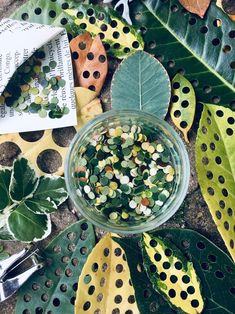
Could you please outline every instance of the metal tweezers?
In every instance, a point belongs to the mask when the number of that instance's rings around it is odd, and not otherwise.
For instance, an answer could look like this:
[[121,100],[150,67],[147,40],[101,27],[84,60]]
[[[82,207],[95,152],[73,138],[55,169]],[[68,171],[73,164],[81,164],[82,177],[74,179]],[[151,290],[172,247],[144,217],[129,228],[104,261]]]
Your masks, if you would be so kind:
[[4,301],[15,293],[29,278],[36,271],[42,268],[45,264],[45,263],[42,257],[39,253],[39,249],[35,248],[28,249],[26,248],[20,252],[11,256],[8,258],[0,262],[0,302]]

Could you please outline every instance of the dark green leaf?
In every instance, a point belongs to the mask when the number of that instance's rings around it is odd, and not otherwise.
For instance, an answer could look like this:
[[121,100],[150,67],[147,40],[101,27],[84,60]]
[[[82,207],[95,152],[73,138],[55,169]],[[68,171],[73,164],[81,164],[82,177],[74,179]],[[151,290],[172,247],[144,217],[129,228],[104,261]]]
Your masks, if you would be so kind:
[[44,213],[48,213],[48,214],[56,211],[57,209],[57,207],[54,202],[44,199],[36,199],[32,198],[25,201],[26,206],[32,211],[35,213],[40,214]]
[[50,234],[51,230],[51,223],[49,215],[41,214],[36,214],[29,210],[25,204],[21,203],[18,207],[17,206],[10,215],[8,219],[8,227],[10,231],[15,238],[20,241],[27,242],[35,242],[40,240],[46,237]]
[[[23,314],[27,308],[31,313],[35,313],[35,309],[42,308],[41,313],[62,313],[66,314],[73,313],[74,309],[74,304],[78,279],[84,264],[88,256],[95,244],[95,235],[92,225],[84,220],[82,220],[70,226],[52,241],[43,253],[48,261],[51,261],[45,268],[43,275],[39,275],[39,273],[35,273],[20,290],[16,307],[15,314]],[[30,297],[29,302],[25,303],[25,296],[29,295]]]
[[28,160],[24,158],[19,158],[21,159],[17,159],[14,163],[12,172],[11,176],[10,191],[10,196],[13,201],[18,202],[22,201],[22,200],[27,198],[30,197],[37,187],[38,183],[38,179],[35,172],[29,165]]
[[196,232],[191,230],[175,229],[164,229],[153,233],[153,235],[160,236],[163,238],[167,238],[179,248],[193,263],[202,284],[202,293],[205,300],[205,308],[203,312],[205,314],[233,314],[235,306],[234,288],[235,280],[235,268],[234,264],[230,258],[210,241],[203,236]]
[[38,187],[34,194],[34,198],[37,199],[45,200],[49,198],[57,204],[55,205],[59,205],[62,203],[68,198],[68,194],[66,190],[65,180],[61,177],[54,176],[52,177],[42,177],[40,178]]
[[9,189],[11,175],[11,171],[7,169],[5,170],[0,171],[0,210],[1,212],[4,208],[10,204]]
[[137,304],[141,314],[152,313],[151,310],[155,308],[157,310],[152,312],[154,313],[159,314],[171,314],[176,312],[172,309],[161,295],[153,289],[152,285],[144,269],[143,264],[143,260],[139,245],[140,238],[113,238],[123,249],[125,252],[130,270],[131,278],[132,282],[135,292],[135,296]]
[[112,83],[111,95],[112,101],[112,109],[137,109],[149,112],[150,113],[155,114],[159,117],[164,119],[168,109],[170,98],[171,89],[169,77],[166,71],[159,61],[147,53],[145,52],[139,51],[125,59],[115,73]]
[[132,20],[135,26],[139,27],[143,33],[144,40],[146,44],[146,50],[151,53],[156,55],[163,63],[171,77],[178,73],[184,74],[187,79],[192,82],[195,87],[197,97],[199,101],[219,103],[228,106],[234,100],[234,79],[235,75],[234,66],[234,58],[235,42],[233,36],[234,23],[213,3],[211,5],[204,19],[202,19],[184,10],[177,0],[162,1],[160,0],[148,0],[144,1],[134,0],[130,5],[132,16]]

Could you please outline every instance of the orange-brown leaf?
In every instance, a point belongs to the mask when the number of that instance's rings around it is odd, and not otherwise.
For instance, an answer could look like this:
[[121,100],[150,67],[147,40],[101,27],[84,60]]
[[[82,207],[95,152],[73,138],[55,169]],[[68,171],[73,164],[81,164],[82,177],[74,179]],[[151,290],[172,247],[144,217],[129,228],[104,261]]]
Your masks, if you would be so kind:
[[89,33],[84,33],[74,38],[70,43],[70,47],[72,54],[74,67],[75,85],[81,87],[88,88],[96,92],[97,97],[98,96],[103,86],[108,70],[108,65],[106,53],[102,43],[99,36],[96,36],[93,40]]
[[185,9],[192,13],[196,14],[202,18],[204,17],[205,13],[207,10],[210,4],[211,0],[179,0],[179,2],[183,5]]

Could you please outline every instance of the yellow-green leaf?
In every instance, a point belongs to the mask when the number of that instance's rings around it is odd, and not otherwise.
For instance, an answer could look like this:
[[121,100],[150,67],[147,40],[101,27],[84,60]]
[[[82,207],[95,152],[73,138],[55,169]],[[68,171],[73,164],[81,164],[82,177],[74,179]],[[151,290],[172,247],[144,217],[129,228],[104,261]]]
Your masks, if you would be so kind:
[[137,314],[139,313],[134,296],[134,290],[130,282],[130,271],[126,260],[124,257],[124,252],[120,246],[112,239],[110,234],[107,234],[95,247],[90,254],[79,278],[76,302],[75,303],[75,314],[81,314],[96,313],[109,314],[114,313],[117,308],[119,309],[120,313],[132,313]]
[[204,106],[196,141],[196,164],[198,179],[203,196],[208,206],[212,216],[223,239],[234,261],[235,259],[235,239],[234,235],[235,227],[235,195],[234,191],[235,181],[235,140],[234,136],[235,130],[235,113],[229,109],[219,106],[204,104]]
[[186,259],[178,248],[164,239],[144,233],[142,240],[142,245],[144,265],[150,280],[152,283],[154,288],[165,297],[172,307],[179,309],[184,313],[193,314],[201,313],[204,307],[204,303],[200,289],[200,283],[196,273],[192,262],[190,262]]
[[196,98],[193,86],[185,77],[180,74],[176,74],[172,81],[172,101],[170,111],[170,115],[173,122],[176,126],[183,134],[186,142],[189,143],[188,137],[188,133],[192,126],[194,119],[196,107]]

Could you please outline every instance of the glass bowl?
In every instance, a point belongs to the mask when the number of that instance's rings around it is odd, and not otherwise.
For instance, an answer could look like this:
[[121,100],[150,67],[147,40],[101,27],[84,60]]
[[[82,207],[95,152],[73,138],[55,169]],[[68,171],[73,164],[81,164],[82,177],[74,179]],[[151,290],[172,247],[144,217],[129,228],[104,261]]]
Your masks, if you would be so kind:
[[[71,144],[67,155],[65,167],[65,178],[68,191],[70,196],[76,207],[84,217],[98,227],[111,232],[127,234],[131,234],[140,233],[154,229],[165,222],[177,211],[184,199],[188,188],[190,172],[190,167],[188,155],[184,145],[179,136],[169,124],[155,116],[139,110],[112,110],[98,116],[89,122],[82,128],[77,133]],[[133,125],[133,124],[144,127],[147,127],[150,132],[155,132],[162,143],[168,148],[175,171],[175,177],[173,187],[169,197],[159,211],[154,213],[150,216],[140,220],[127,222],[122,221],[117,223],[109,219],[95,208],[95,206],[91,206],[85,198],[81,194],[76,192],[78,187],[76,181],[75,173],[79,160],[81,156],[81,152],[84,148],[91,140],[94,135],[111,128],[124,125]]]

